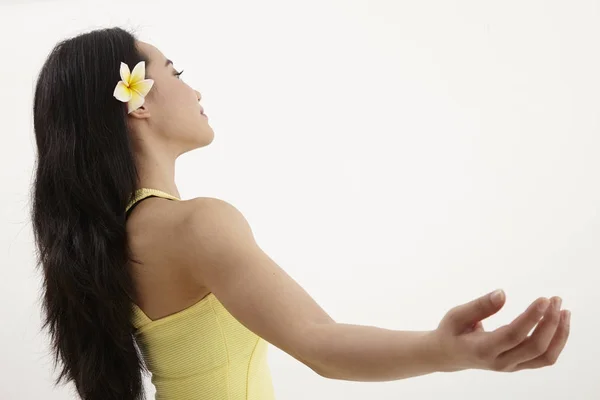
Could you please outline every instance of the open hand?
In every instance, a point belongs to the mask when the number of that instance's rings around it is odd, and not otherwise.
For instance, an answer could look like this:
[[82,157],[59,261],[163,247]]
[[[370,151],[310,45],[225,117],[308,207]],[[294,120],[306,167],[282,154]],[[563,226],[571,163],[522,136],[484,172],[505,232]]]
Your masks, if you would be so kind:
[[[499,311],[505,303],[504,291],[497,291],[497,296],[489,294],[462,305],[456,306],[446,313],[438,327],[433,333],[443,355],[442,370],[447,372],[468,369],[482,369],[506,372],[511,372],[527,369],[539,368],[552,365],[556,362],[568,339],[570,323],[570,311],[561,309],[561,297],[538,298],[520,315],[510,323],[490,332],[485,332],[481,321]],[[535,327],[532,335],[528,334]]]

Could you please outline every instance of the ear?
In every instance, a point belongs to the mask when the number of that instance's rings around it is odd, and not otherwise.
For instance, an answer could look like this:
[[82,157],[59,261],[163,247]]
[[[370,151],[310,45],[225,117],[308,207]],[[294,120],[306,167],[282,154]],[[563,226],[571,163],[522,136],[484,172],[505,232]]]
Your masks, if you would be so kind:
[[130,113],[128,115],[134,118],[141,119],[146,119],[150,117],[151,115],[149,110],[147,106],[143,105],[138,108]]

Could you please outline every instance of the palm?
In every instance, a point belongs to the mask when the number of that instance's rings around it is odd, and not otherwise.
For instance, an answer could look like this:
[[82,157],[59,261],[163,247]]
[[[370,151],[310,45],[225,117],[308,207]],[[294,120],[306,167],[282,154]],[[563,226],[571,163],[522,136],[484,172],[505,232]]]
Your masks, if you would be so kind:
[[[481,320],[463,325],[468,327],[462,329],[451,322],[456,320],[451,310],[439,328],[452,331],[457,346],[462,354],[460,365],[469,364],[476,368],[507,372],[517,371],[523,369],[538,368],[554,364],[565,346],[569,333],[569,325],[567,320],[568,310],[560,310],[560,298],[554,297],[552,304],[545,311],[539,308],[549,301],[538,299],[523,313],[508,324],[489,332],[485,331]],[[465,354],[470,356],[468,361],[463,358]]]

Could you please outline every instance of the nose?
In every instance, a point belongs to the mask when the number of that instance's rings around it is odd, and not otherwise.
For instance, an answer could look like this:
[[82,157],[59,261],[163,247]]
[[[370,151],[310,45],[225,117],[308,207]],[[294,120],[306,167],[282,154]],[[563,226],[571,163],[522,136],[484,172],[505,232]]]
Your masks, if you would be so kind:
[[197,90],[195,90],[195,92],[197,96],[198,101],[200,101],[202,97],[199,91]]

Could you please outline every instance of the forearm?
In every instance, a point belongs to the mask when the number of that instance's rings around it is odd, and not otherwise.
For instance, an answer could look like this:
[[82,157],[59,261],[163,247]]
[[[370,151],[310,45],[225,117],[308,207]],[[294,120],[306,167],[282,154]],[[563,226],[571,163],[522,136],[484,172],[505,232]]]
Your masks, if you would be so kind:
[[393,381],[440,371],[441,356],[431,331],[397,331],[370,326],[330,323],[311,327],[305,334],[311,335],[310,344],[311,349],[308,357],[314,370],[324,377],[334,379],[354,381]]

